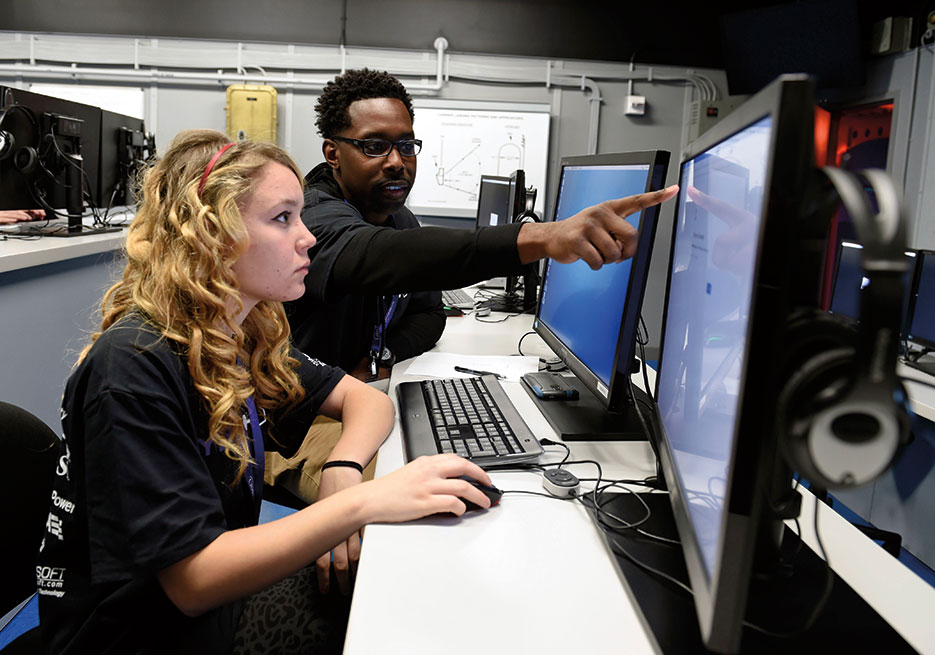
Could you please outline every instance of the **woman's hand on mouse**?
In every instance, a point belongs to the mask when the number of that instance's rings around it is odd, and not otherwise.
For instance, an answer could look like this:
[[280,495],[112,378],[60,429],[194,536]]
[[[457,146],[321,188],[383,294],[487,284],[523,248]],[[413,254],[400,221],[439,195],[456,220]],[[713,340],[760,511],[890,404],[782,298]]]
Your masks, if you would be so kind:
[[371,507],[372,522],[400,522],[438,513],[449,512],[459,516],[466,512],[465,504],[459,499],[464,498],[483,508],[490,507],[490,501],[484,493],[466,480],[458,479],[457,476],[466,475],[486,485],[493,485],[487,473],[477,465],[456,455],[442,454],[433,456],[421,457],[392,473],[361,485],[370,488],[368,503]]

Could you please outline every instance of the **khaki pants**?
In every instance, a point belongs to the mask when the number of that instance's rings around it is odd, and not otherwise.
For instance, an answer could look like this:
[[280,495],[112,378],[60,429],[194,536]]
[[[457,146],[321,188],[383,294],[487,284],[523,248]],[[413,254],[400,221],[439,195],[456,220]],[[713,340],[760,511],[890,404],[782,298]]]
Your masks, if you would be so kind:
[[[294,456],[287,459],[272,451],[266,453],[265,472],[264,480],[266,484],[287,490],[300,499],[310,504],[317,500],[322,466],[339,440],[342,433],[342,423],[325,417],[318,416],[312,424],[302,444]],[[372,480],[377,460],[376,454],[364,470],[363,480]]]

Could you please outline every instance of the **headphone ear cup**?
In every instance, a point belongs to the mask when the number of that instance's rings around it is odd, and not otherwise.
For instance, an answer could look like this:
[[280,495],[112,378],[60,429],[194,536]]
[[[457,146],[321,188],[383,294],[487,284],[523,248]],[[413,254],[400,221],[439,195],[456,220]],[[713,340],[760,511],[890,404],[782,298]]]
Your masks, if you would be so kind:
[[38,156],[37,152],[34,148],[26,146],[18,149],[14,155],[13,163],[15,168],[22,173],[26,175],[31,174],[36,168],[38,161]]
[[788,353],[783,370],[784,381],[777,399],[776,420],[777,441],[790,466],[816,484],[826,482],[825,477],[818,472],[808,451],[808,439],[816,413],[842,399],[851,388],[857,371],[856,354],[857,332],[856,327],[826,312],[809,308],[798,310],[788,320],[783,339],[784,349]]
[[7,159],[11,156],[15,147],[15,139],[12,133],[0,129],[0,161]]
[[789,377],[779,393],[777,404],[777,426],[780,447],[791,467],[812,482],[823,487],[836,486],[838,482],[829,480],[819,471],[809,450],[809,440],[813,427],[816,413],[836,403],[846,396],[852,386],[856,369],[855,349],[851,347],[841,347],[816,354],[804,361]]

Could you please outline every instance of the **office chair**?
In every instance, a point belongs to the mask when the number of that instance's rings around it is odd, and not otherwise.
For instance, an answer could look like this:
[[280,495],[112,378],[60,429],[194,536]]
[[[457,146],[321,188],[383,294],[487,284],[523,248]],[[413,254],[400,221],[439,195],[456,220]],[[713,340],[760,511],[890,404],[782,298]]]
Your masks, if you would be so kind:
[[[35,562],[45,530],[54,476],[61,450],[61,443],[55,432],[34,415],[14,405],[0,401],[0,446],[7,465],[0,478],[0,522],[5,537],[0,541],[0,579],[4,580],[0,588],[0,617],[5,615],[36,592]],[[39,652],[39,631],[34,627],[4,648],[3,653]]]

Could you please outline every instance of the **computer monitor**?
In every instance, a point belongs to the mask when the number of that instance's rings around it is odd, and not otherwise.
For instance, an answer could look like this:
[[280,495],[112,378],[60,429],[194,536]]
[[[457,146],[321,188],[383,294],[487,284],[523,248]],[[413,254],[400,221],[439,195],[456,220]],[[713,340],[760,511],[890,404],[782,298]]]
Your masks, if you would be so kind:
[[731,653],[739,648],[754,557],[775,546],[782,523],[768,516],[774,493],[790,492],[792,475],[777,453],[773,428],[777,371],[782,327],[790,309],[787,288],[795,265],[794,223],[812,165],[814,87],[810,78],[792,75],[775,81],[683,151],[664,312],[659,369],[657,373],[655,422],[659,455],[689,577],[701,637],[707,649]]
[[[833,314],[857,321],[859,317],[861,293],[870,280],[862,274],[861,254],[862,244],[850,241],[842,241],[838,250],[829,311]],[[902,309],[904,325],[908,315],[912,284],[916,267],[916,252],[908,249],[905,253],[908,266],[903,281],[903,287],[906,291]]]
[[476,222],[476,227],[496,226],[510,223],[512,219],[510,199],[511,181],[509,177],[501,176],[481,175]]
[[[478,217],[478,227],[482,220],[488,220],[495,213],[499,224],[510,224],[531,213],[531,208],[527,211],[527,200],[535,201],[534,193],[527,198],[524,170],[518,169],[506,178],[483,176],[488,182],[488,186],[482,189],[482,196],[479,200]],[[500,287],[502,279],[503,293],[485,299],[475,304],[475,308],[486,308],[494,311],[524,313],[532,313],[535,306],[535,294],[538,277],[538,261],[524,266],[524,292],[521,297],[517,292],[518,281],[517,276],[509,276],[491,281],[490,287]],[[506,191],[504,199],[503,189],[497,187],[502,180],[506,180]],[[492,213],[488,208],[496,202],[496,208]],[[498,211],[504,212],[505,216],[501,216]]]
[[106,209],[135,204],[134,192],[137,174],[146,161],[155,155],[155,150],[152,136],[146,134],[144,121],[142,119],[102,110],[101,115],[100,170],[98,187],[96,191],[97,206]]
[[508,195],[508,206],[510,214],[509,222],[513,222],[516,218],[522,214],[525,209],[525,175],[524,170],[520,169],[515,171],[509,176]]
[[906,334],[908,341],[929,349],[935,349],[935,251],[929,250],[918,250],[917,255],[917,265],[916,274],[911,286],[909,315]]
[[81,218],[86,199],[94,203],[98,183],[101,110],[96,107],[8,87],[0,87],[1,134],[5,146],[0,154],[0,209],[45,209],[47,218],[68,218],[68,230],[53,234],[63,236],[81,234]]
[[[507,205],[510,215],[510,223],[514,222],[525,211],[526,200],[525,173],[520,169],[515,171],[509,176],[508,199]],[[524,305],[524,300],[516,295],[517,277],[508,275],[505,279],[505,300],[507,307],[502,308],[509,312],[511,304],[513,310],[521,311],[527,309]]]
[[[538,401],[539,407],[563,439],[645,439],[629,393],[629,378],[633,370],[635,339],[660,208],[654,206],[630,215],[627,220],[639,233],[637,250],[632,258],[593,271],[584,260],[565,265],[549,259],[546,263],[534,329],[575,375],[570,384],[579,389],[578,400]],[[562,159],[554,219],[561,222],[588,207],[606,200],[633,195],[663,188],[670,154],[664,150],[572,157]]]

